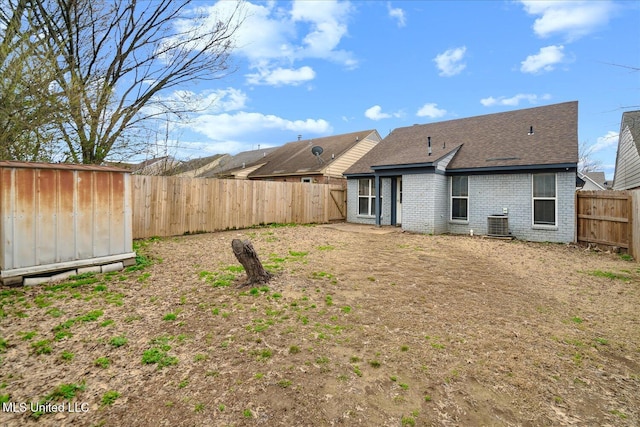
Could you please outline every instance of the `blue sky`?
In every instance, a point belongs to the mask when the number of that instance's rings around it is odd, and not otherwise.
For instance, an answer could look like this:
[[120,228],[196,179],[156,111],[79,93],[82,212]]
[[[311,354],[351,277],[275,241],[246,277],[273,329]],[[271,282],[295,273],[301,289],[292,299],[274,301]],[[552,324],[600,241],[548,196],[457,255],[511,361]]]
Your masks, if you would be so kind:
[[[376,128],[383,138],[394,128],[575,100],[579,101],[579,141],[592,149],[592,157],[600,161],[608,179],[613,178],[618,133],[622,112],[640,109],[640,72],[627,67],[640,67],[640,1],[582,1],[346,1],[246,2],[247,18],[237,34],[237,46],[231,59],[238,70],[224,79],[188,87],[194,96],[211,102],[210,107],[173,128],[170,154],[183,159],[276,146],[301,138],[306,139]],[[221,13],[233,6],[232,1],[212,2],[198,1],[198,5],[207,7],[212,14]]]

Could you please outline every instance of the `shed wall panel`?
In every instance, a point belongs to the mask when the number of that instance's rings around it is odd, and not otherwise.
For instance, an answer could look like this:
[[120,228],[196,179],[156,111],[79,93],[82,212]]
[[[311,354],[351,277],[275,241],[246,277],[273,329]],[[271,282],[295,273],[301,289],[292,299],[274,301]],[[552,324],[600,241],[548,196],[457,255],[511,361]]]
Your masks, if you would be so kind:
[[[51,263],[55,262],[54,257],[56,253],[57,237],[57,223],[56,218],[58,214],[56,207],[58,200],[57,184],[55,180],[54,170],[40,170],[38,174],[38,180],[37,191],[38,195],[37,202],[38,206],[36,210],[38,216],[36,236],[39,244],[35,245],[36,252],[36,259],[41,259],[43,263]],[[52,207],[50,212],[46,207]]]
[[13,250],[13,264],[17,267],[21,267],[32,265],[36,262],[36,223],[35,182],[36,170],[22,169],[17,169],[15,175],[14,185],[15,189],[13,219],[14,237],[11,243]]
[[[51,262],[61,262],[70,261],[76,259],[76,253],[74,241],[75,227],[75,205],[74,200],[76,185],[76,176],[75,171],[69,170],[47,170],[47,172],[53,172],[57,179],[56,181],[57,187],[55,191],[58,202],[53,204],[55,211],[55,215],[57,224],[56,237],[56,251]],[[43,203],[40,207],[43,212],[47,210],[48,206]],[[44,195],[44,191],[39,194]],[[44,172],[44,169],[39,172]]]
[[125,172],[106,168],[68,165],[30,164],[14,162],[0,162],[0,270],[2,278],[52,271],[56,270],[56,265],[89,265],[106,260],[128,259],[136,255],[132,251],[132,228],[131,182],[129,174]]
[[111,201],[111,178],[110,174],[100,173],[95,173],[96,185],[94,195],[95,200],[94,213],[95,223],[94,224],[95,235],[93,256],[105,256],[109,254],[109,241],[108,236],[110,236],[112,216],[110,201]]
[[94,213],[93,194],[94,190],[93,177],[94,173],[89,171],[77,171],[77,191],[76,198],[77,202],[76,223],[76,228],[77,232],[74,238],[74,245],[77,258],[84,258],[91,257],[93,253],[94,239]]

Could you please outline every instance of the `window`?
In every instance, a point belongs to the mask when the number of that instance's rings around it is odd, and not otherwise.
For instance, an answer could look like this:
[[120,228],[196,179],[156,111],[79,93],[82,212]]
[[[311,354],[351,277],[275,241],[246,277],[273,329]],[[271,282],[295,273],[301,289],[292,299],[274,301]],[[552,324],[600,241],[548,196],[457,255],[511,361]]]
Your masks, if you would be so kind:
[[556,175],[548,173],[546,174],[539,174],[533,175],[533,225],[547,225],[556,226]]
[[312,178],[304,177],[302,179],[301,177],[301,182],[306,183],[311,183],[313,182]]
[[451,181],[451,220],[461,220],[468,221],[468,176],[452,176]]
[[375,216],[375,203],[374,184],[373,179],[359,179],[358,184],[358,197],[359,201],[358,208],[358,214],[366,216]]

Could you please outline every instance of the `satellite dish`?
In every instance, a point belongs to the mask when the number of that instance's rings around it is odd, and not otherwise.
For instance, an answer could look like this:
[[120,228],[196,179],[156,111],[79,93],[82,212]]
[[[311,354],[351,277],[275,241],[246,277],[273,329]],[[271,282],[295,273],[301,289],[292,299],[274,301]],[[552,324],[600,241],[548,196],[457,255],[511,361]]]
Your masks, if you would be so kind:
[[312,153],[316,158],[318,162],[318,164],[320,164],[324,163],[324,161],[320,156],[323,152],[323,148],[319,146],[313,146],[311,150]]

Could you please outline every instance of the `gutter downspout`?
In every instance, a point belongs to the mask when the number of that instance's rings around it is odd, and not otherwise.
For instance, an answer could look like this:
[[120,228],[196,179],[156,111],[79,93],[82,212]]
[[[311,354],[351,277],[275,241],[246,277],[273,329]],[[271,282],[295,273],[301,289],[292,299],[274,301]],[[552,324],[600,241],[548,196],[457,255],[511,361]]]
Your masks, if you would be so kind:
[[374,182],[375,190],[375,197],[376,219],[376,227],[381,227],[381,178],[379,174],[375,174]]

